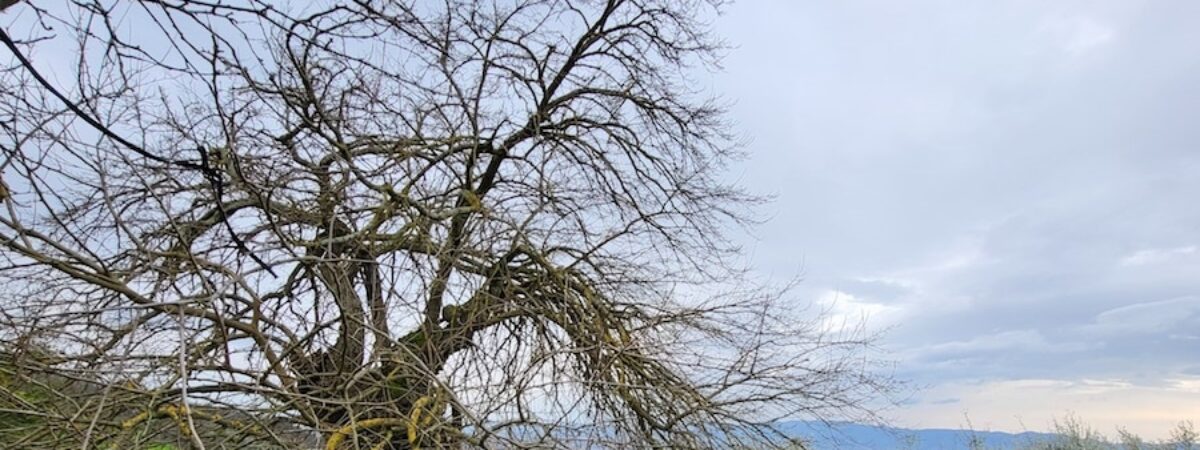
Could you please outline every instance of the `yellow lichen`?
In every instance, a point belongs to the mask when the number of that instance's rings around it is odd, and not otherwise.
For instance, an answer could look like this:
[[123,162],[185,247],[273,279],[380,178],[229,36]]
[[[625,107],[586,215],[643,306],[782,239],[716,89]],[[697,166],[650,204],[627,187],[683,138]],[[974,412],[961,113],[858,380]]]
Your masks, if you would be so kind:
[[407,425],[408,421],[406,419],[394,418],[377,418],[360,421],[356,421],[346,425],[336,430],[331,436],[326,444],[326,450],[336,450],[345,439],[361,430],[383,427],[397,427]]

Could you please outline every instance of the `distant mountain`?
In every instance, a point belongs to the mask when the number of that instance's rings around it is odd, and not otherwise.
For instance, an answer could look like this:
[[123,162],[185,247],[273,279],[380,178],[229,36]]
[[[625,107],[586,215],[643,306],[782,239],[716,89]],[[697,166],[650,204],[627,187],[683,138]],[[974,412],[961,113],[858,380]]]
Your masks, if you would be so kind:
[[1030,432],[1016,433],[939,429],[905,429],[840,422],[827,424],[820,422],[794,421],[781,424],[781,430],[792,436],[801,437],[811,444],[814,450],[965,450],[970,448],[973,440],[981,444],[978,448],[993,449],[1016,449],[1033,442],[1053,437],[1053,434]]

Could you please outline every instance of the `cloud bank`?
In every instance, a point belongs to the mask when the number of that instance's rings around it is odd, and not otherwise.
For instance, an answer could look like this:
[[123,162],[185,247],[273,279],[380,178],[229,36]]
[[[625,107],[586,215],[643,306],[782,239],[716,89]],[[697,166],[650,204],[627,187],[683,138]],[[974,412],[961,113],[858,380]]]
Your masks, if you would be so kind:
[[1091,411],[1102,426],[1120,423],[1158,436],[1180,419],[1200,420],[1200,394],[1194,389],[1200,370],[1200,150],[1200,46],[1200,27],[1194,27],[1200,3],[1119,1],[1075,2],[880,1],[802,2],[771,0],[737,3],[715,23],[734,46],[714,84],[736,102],[732,110],[739,129],[751,137],[750,160],[733,174],[751,189],[776,195],[768,223],[747,240],[758,269],[768,277],[805,276],[801,295],[829,305],[841,317],[869,317],[873,326],[889,329],[885,343],[900,359],[899,374],[929,388],[917,393],[915,406],[897,411],[898,418],[929,426],[961,426],[964,411],[977,421],[1020,430],[1013,417],[1036,430],[1070,410]]

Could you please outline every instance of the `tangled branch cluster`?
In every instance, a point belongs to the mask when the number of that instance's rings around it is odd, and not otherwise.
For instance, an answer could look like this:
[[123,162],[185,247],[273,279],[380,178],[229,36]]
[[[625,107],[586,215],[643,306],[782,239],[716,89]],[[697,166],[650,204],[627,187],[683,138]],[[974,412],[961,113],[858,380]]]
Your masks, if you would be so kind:
[[865,341],[792,319],[780,296],[748,285],[721,230],[746,221],[746,207],[759,201],[720,181],[720,170],[738,155],[719,106],[689,84],[688,71],[713,64],[718,46],[702,19],[720,5],[714,0],[346,1],[282,5],[258,0],[75,1],[62,4],[22,3],[7,9],[13,54],[0,71],[0,173],[5,188],[0,216],[0,334],[11,343],[0,366],[4,437],[31,447],[125,448],[162,441],[199,448],[239,447],[418,448],[511,446],[693,448],[788,444],[771,426],[779,418],[862,412],[867,398],[884,387],[857,353]]

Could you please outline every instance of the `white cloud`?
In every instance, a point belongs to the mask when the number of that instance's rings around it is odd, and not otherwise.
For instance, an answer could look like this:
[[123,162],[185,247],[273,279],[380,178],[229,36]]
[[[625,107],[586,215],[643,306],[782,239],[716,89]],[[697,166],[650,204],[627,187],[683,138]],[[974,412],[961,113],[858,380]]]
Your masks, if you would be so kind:
[[825,310],[825,316],[823,322],[823,330],[844,330],[848,328],[855,328],[863,324],[868,324],[873,328],[883,327],[899,320],[903,307],[870,301],[839,290],[831,289],[826,291],[818,298],[818,304]]
[[1191,256],[1196,255],[1198,250],[1196,246],[1189,245],[1179,247],[1163,249],[1159,248],[1145,249],[1139,250],[1122,258],[1120,262],[1122,266],[1140,266],[1161,264],[1174,261]]

